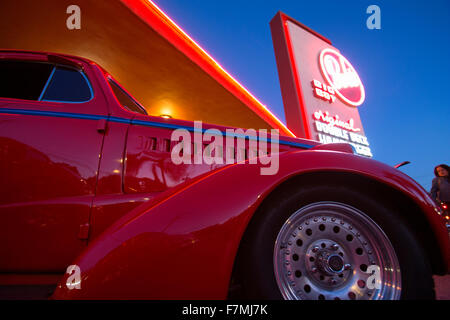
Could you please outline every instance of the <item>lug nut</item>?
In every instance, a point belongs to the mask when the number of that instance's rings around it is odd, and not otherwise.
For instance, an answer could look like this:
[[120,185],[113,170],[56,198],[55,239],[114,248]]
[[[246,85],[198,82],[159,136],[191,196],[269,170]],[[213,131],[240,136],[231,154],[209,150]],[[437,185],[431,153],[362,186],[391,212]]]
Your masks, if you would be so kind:
[[332,279],[331,277],[330,282],[332,285],[336,285],[337,283],[337,282],[333,277]]
[[313,247],[312,251],[313,253],[317,253],[319,251],[319,247],[318,246],[314,246],[316,247]]
[[314,267],[311,269],[312,273],[317,273],[318,269],[315,267]]
[[339,248],[340,247],[336,244],[334,244],[330,247],[334,250],[337,251]]
[[345,264],[344,266],[344,270],[350,270],[351,269],[351,265],[349,264]]

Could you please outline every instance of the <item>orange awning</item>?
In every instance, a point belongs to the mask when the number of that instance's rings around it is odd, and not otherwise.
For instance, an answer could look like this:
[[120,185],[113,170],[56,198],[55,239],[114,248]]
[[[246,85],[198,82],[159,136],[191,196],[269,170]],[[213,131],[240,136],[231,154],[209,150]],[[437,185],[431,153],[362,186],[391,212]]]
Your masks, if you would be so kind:
[[1,0],[0,5],[0,48],[28,50],[63,53],[84,57],[95,61],[109,72],[132,94],[143,104],[151,115],[159,115],[168,114],[175,118],[186,120],[201,120],[208,123],[230,126],[260,129],[278,128],[283,135],[294,136],[278,118],[273,114],[153,3],[147,0],[110,0],[106,1],[86,0],[77,0],[76,4],[81,8],[81,30],[69,30],[66,26],[66,20],[71,15],[66,13],[67,7],[75,3],[63,0],[45,0],[41,1],[29,0]]

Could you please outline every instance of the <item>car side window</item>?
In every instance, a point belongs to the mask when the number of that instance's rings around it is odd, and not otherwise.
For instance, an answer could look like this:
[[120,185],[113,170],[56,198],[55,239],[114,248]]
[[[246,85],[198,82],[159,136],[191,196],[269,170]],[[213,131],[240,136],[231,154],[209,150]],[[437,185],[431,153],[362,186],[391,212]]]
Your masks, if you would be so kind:
[[5,98],[9,98],[29,100],[38,100],[45,86],[54,67],[52,64],[46,63],[40,63],[28,61],[8,60],[0,60],[0,97]]
[[124,91],[120,86],[120,85],[110,78],[108,78],[108,81],[112,90],[118,101],[123,107],[130,111],[138,113],[145,115],[147,115],[145,108],[141,105]]
[[88,79],[82,71],[74,68],[44,62],[13,60],[0,60],[0,97],[5,98],[10,98],[27,100],[78,103],[87,102],[93,98],[93,91]]
[[41,100],[44,101],[67,102],[79,103],[89,101],[92,97],[92,90],[85,75],[81,71],[65,67],[58,66],[53,69],[45,88],[42,93]]

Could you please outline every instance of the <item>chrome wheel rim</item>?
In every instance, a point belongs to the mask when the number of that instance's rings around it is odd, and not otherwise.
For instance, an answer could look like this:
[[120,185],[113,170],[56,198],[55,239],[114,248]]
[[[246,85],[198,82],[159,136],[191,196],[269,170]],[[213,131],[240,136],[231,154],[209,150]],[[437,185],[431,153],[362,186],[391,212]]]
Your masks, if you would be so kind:
[[400,266],[394,248],[386,235],[377,223],[361,211],[353,207],[338,202],[318,202],[303,207],[290,216],[280,229],[275,243],[273,256],[274,272],[279,289],[284,299],[293,300],[395,300],[400,298],[401,292],[401,277]]

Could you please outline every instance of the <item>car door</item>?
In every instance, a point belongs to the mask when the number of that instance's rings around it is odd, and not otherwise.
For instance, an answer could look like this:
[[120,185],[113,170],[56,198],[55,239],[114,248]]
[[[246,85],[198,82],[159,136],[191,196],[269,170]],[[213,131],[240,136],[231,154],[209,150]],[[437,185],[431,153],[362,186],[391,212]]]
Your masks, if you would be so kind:
[[97,129],[107,113],[107,106],[100,89],[91,78],[95,78],[88,64],[84,63],[66,65],[42,60],[22,60],[16,59],[0,59],[0,75],[2,87],[0,93],[0,272],[64,272],[78,254],[85,248],[88,234],[91,205],[95,193],[97,174],[103,139],[103,131]]

